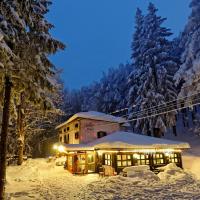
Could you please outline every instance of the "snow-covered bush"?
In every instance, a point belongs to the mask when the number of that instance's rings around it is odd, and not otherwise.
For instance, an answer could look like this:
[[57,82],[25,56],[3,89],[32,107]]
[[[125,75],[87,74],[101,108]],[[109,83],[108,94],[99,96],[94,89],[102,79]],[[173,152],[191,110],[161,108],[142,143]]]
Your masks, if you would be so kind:
[[192,174],[185,172],[182,168],[178,167],[177,167],[175,163],[171,163],[163,167],[160,167],[159,169],[164,172],[160,172],[158,175],[158,176],[160,179],[160,180],[164,181],[181,180],[193,180],[193,178]]

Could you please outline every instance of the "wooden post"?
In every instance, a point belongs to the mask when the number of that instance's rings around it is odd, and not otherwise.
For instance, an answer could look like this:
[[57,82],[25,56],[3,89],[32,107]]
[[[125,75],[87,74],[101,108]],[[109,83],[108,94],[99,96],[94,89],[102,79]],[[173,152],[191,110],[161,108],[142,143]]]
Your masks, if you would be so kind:
[[116,173],[117,171],[117,153],[112,153],[112,166],[115,170]]
[[12,82],[11,84],[10,78],[9,76],[5,76],[5,85],[4,102],[3,109],[2,128],[1,134],[0,149],[0,200],[4,200],[5,198],[5,191],[6,173],[6,164],[7,138],[8,133],[9,117],[10,104],[11,94]]

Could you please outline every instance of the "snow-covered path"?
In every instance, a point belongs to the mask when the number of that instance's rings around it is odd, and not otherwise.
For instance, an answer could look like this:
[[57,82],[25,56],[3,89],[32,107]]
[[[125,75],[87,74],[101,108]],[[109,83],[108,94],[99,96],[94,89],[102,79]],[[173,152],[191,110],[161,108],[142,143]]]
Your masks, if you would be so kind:
[[40,185],[37,186],[37,190],[40,195],[40,199],[51,200],[57,199],[62,200],[66,199],[67,200],[83,199],[85,198],[81,195],[85,195],[82,192],[80,195],[80,191],[83,191],[86,187],[89,184],[99,179],[97,175],[81,176],[73,176],[67,172],[65,170],[65,174],[61,176],[55,177],[44,178]]
[[100,178],[98,175],[94,174],[82,176],[75,176],[69,173],[61,167],[57,167],[52,163],[48,163],[43,159],[38,159],[34,160],[29,160],[21,166],[13,166],[8,168],[8,182],[6,190],[8,197],[7,199],[14,200],[57,200],[55,199],[64,200],[122,200],[131,199],[138,200],[142,199],[149,200],[160,199],[164,200],[191,199],[197,200],[200,199],[200,180],[198,180],[189,172],[172,170],[167,173],[161,174],[159,180],[158,176],[150,173],[141,174],[131,178],[123,177],[119,176],[107,178]]
[[60,199],[64,200],[83,199],[83,198],[78,196],[78,192],[83,190],[88,184],[98,180],[98,175],[94,174],[87,176],[75,176],[65,170],[64,170],[62,166],[57,166],[53,163],[47,163],[45,159],[37,159],[35,160],[30,160],[22,166],[14,166],[8,167],[7,176],[8,183],[7,186],[8,199],[27,200],[32,199],[43,200],[49,200]]

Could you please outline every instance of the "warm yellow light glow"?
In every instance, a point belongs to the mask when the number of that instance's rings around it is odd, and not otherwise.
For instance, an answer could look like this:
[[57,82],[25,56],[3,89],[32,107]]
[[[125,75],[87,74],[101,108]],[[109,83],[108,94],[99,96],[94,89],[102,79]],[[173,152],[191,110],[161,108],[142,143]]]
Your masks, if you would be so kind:
[[117,153],[121,152],[126,153],[132,153],[130,152],[137,153],[154,153],[158,152],[171,154],[173,152],[181,152],[181,150],[179,149],[136,149],[134,150],[99,150],[98,153],[99,155],[103,155],[102,154],[107,152],[108,154],[108,152],[111,153]]
[[133,156],[134,158],[139,159],[140,159],[140,155],[136,153],[134,153]]
[[103,152],[104,151],[98,151],[98,155],[101,156],[102,156]]
[[64,147],[65,146],[59,145],[61,146],[57,146],[59,147],[57,148],[59,152],[65,152]]
[[171,153],[169,152],[165,152],[165,156],[169,157]]
[[58,146],[57,145],[53,145],[53,149],[56,150],[58,149]]
[[92,154],[88,154],[88,157],[91,158],[92,156]]

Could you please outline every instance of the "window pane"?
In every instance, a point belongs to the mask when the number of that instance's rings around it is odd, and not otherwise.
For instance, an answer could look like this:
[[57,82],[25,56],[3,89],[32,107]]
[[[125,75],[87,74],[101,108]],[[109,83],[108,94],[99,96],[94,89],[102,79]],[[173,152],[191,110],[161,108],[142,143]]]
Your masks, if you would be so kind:
[[141,159],[145,159],[145,156],[141,154]]
[[131,166],[132,165],[130,160],[129,162],[128,160],[128,166]]
[[125,166],[127,166],[127,162],[126,161],[122,161],[122,165]]
[[121,166],[121,161],[118,161],[117,164],[117,166]]
[[108,165],[111,165],[111,163],[109,159],[107,162]]
[[122,155],[122,160],[126,160],[126,155]]
[[145,165],[145,160],[141,160],[141,164],[144,165]]
[[131,158],[131,156],[129,155],[127,155],[127,159],[130,160]]
[[117,155],[117,160],[121,160],[121,155]]

